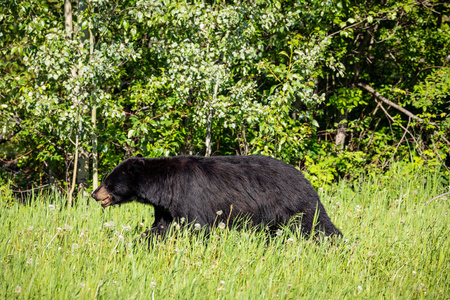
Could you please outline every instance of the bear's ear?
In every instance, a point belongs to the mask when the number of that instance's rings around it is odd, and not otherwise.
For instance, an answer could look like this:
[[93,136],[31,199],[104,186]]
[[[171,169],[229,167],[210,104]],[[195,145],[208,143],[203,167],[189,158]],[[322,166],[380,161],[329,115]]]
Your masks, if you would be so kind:
[[132,159],[131,163],[129,165],[128,163],[127,170],[129,172],[134,172],[139,169],[143,168],[145,165],[145,160],[143,159],[139,159],[140,158],[136,159]]
[[142,154],[137,154],[136,157],[141,158],[143,157]]

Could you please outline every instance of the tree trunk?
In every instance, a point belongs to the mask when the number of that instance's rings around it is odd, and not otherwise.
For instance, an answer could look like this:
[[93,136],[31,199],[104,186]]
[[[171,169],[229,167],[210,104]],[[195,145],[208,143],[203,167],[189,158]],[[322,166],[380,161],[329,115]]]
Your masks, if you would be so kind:
[[[66,0],[64,2],[65,31],[66,33],[66,38],[72,39],[73,27],[73,21],[72,14],[73,14],[71,2],[72,1]],[[74,165],[72,178],[72,182],[69,193],[67,203],[72,206],[73,198],[73,193],[75,188],[77,175],[78,164],[78,160],[79,140],[78,132],[76,133],[75,150]],[[75,67],[72,67],[72,76],[75,77],[77,76],[77,72]],[[78,128],[78,119],[76,125]]]
[[[96,128],[97,114],[97,107],[95,103],[95,101],[92,105],[91,119],[93,131],[92,134],[92,168],[93,190],[95,190],[98,186],[98,154],[97,152],[98,144]],[[90,53],[90,58],[91,60],[93,55],[94,49],[94,41],[95,43],[93,31],[89,30]],[[94,88],[93,86],[92,89]]]
[[339,121],[336,135],[335,140],[335,144],[338,150],[343,150],[345,145],[345,141],[347,125],[348,111],[346,109],[343,115],[339,110],[338,122]]
[[210,109],[207,120],[206,129],[206,140],[205,138],[206,150],[205,157],[210,157],[211,155],[212,150],[211,149],[211,131],[212,121],[214,110],[212,109]]
[[72,12],[72,8],[71,1],[67,0],[65,0],[64,3],[64,9],[65,25],[66,37],[70,39],[72,38],[73,27]]
[[93,128],[92,139],[92,166],[93,186],[93,190],[95,190],[98,186],[98,158],[97,147],[98,143],[96,129],[96,114],[97,108],[95,104],[94,104],[92,108],[92,112],[91,119]]
[[[71,204],[73,193],[75,189],[75,185],[78,184],[79,190],[83,191],[88,187],[89,173],[89,165],[90,153],[81,145],[85,144],[81,140],[81,133],[84,129],[82,120],[77,120],[77,127],[75,147],[75,162],[73,172],[72,184],[69,196],[69,204]],[[73,24],[73,13],[71,1],[65,0],[64,3],[64,11],[65,21],[66,37],[70,39],[73,38],[74,27]],[[97,138],[93,132],[93,140],[92,140],[94,156],[93,167],[93,177],[94,185],[98,185],[97,161],[96,157],[97,145]],[[93,52],[94,39],[92,34],[89,29],[83,31],[82,41],[84,45],[89,40],[90,46],[89,56],[92,56]],[[73,78],[80,77],[84,74],[74,66],[72,70],[72,74]],[[91,114],[91,119],[94,125],[95,130],[96,116],[96,108],[94,104]],[[86,8],[84,1],[78,1],[78,11],[83,12]],[[82,118],[83,112],[78,112],[78,118]]]
[[54,191],[56,190],[56,179],[54,171],[54,166],[51,160],[52,159],[48,159],[46,163],[46,165],[48,169],[48,182],[51,190]]
[[79,191],[83,192],[87,189],[89,177],[89,152],[85,150],[85,148],[80,146],[79,153],[77,175],[77,183]]
[[[89,167],[90,153],[81,147],[80,152],[78,174],[78,182],[80,191],[84,193],[88,186],[89,174]],[[94,101],[91,105],[92,105],[91,117],[91,121],[93,126],[92,139],[92,156],[93,162],[92,166],[93,176],[93,184],[94,190],[98,185],[98,171],[97,148],[97,139],[95,131],[96,121],[96,106]],[[94,45],[94,36],[89,27],[83,31],[82,42],[84,46],[89,41],[89,61],[93,55]],[[80,0],[78,9],[82,13],[86,8],[86,4]],[[81,76],[83,75],[81,69],[78,75]],[[84,130],[81,127],[80,130]]]
[[[212,121],[214,113],[214,109],[210,108],[208,115],[206,127],[206,137],[205,141],[206,147],[206,151],[205,155],[206,157],[210,157],[212,152],[211,147],[211,133]],[[219,83],[219,76],[217,76],[216,81],[216,83],[214,87],[214,92],[212,101],[215,102],[217,98],[218,89]]]
[[70,189],[68,197],[68,205],[72,205],[73,199],[73,193],[75,189],[77,173],[78,165],[78,160],[79,140],[79,136],[77,132],[76,137],[75,146],[74,165],[71,189]]

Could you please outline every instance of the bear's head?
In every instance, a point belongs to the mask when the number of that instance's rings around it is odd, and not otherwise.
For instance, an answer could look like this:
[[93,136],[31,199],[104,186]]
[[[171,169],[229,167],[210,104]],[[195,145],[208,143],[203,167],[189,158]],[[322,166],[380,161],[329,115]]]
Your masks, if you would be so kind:
[[136,199],[138,195],[137,194],[138,189],[137,185],[138,179],[142,174],[142,170],[145,163],[144,159],[140,156],[128,159],[119,164],[102,182],[102,184],[92,193],[92,197],[97,201],[101,201],[102,207],[112,206],[110,205],[120,204],[132,201]]

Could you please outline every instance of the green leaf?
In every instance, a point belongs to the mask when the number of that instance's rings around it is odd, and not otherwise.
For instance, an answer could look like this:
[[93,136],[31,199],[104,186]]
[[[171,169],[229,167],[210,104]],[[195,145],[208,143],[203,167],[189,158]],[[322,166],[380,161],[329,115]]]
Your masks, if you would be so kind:
[[135,129],[132,129],[128,131],[127,138],[129,139],[133,136],[134,130]]
[[122,22],[122,26],[126,31],[129,27],[129,23],[125,18]]

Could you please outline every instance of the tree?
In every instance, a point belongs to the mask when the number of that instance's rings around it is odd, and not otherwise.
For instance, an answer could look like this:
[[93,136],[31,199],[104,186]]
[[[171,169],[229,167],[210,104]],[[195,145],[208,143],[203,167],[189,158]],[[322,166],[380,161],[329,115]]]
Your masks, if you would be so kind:
[[[105,34],[104,26],[111,20],[113,12],[105,3],[95,2],[82,9],[74,9],[73,15],[77,29],[71,33],[71,38],[66,38],[71,29],[66,30],[62,20],[48,20],[49,26],[40,28],[45,39],[37,41],[28,49],[23,57],[23,63],[32,77],[21,89],[21,95],[16,106],[24,115],[21,125],[23,128],[22,133],[32,140],[40,151],[32,158],[45,162],[50,161],[50,165],[65,163],[67,175],[72,162],[77,161],[78,157],[75,153],[82,149],[92,149],[91,140],[94,135],[95,107],[100,106],[102,117],[118,116],[123,114],[111,98],[110,85],[117,81],[124,63],[139,56],[132,45],[127,45],[125,37],[121,40],[113,40],[100,35],[95,51],[92,46],[93,42],[86,42],[86,34],[95,30],[101,34]],[[73,173],[76,178],[76,162]],[[69,25],[69,13],[66,20]],[[70,2],[66,1],[67,8]],[[71,191],[75,188],[72,184]]]
[[139,152],[147,156],[161,156],[182,154],[212,155],[261,154],[275,156],[309,171],[314,184],[329,183],[339,177],[349,177],[374,168],[383,169],[396,159],[407,160],[410,153],[416,164],[441,164],[449,158],[448,127],[448,75],[449,5],[435,1],[383,1],[379,2],[329,1],[310,1],[302,3],[281,1],[166,1],[134,0],[115,2],[110,0],[65,2],[68,14],[64,18],[64,3],[49,1],[19,0],[8,2],[0,8],[0,49],[0,99],[2,123],[0,142],[4,169],[15,174],[15,183],[20,187],[56,182],[62,187],[76,191],[74,176],[83,179],[82,172],[74,171],[75,159],[83,171],[91,161],[94,177],[97,168],[104,173],[125,158]]
[[[354,161],[353,166],[359,166],[378,164],[385,167],[397,154],[406,157],[412,148],[422,160],[443,164],[450,145],[445,140],[445,135],[438,132],[448,132],[447,120],[448,116],[445,111],[442,98],[429,98],[430,102],[435,103],[438,113],[425,116],[419,106],[413,104],[416,93],[412,93],[433,70],[444,68],[448,65],[447,55],[449,47],[448,38],[450,33],[448,20],[449,6],[437,1],[389,1],[356,3],[349,1],[335,1],[327,17],[329,26],[328,35],[331,39],[329,50],[345,67],[345,75],[337,78],[334,70],[329,70],[319,83],[320,89],[327,94],[327,109],[321,122],[335,134],[335,143],[337,150],[361,151]],[[435,85],[436,89],[446,91],[445,85]],[[432,135],[437,140],[433,143],[426,142]],[[344,167],[341,174],[346,174],[348,170]],[[348,136],[344,144],[343,136]]]
[[[140,38],[143,55],[150,63],[148,80],[133,83],[130,101],[132,114],[129,135],[137,140],[130,146],[143,149],[145,155],[158,155],[167,150],[171,153],[203,153],[209,156],[211,144],[215,144],[216,152],[233,154],[237,152],[242,154],[257,153],[279,156],[288,161],[297,162],[301,157],[305,139],[315,127],[310,124],[318,124],[308,110],[323,101],[323,96],[314,93],[316,79],[320,74],[320,64],[336,67],[335,63],[325,57],[327,41],[323,32],[306,36],[299,35],[305,8],[294,3],[256,3],[249,1],[239,1],[232,4],[179,1],[167,3],[160,1],[140,1],[135,9],[129,10],[137,22],[133,24],[127,22],[124,27],[135,28],[136,32],[146,32]],[[166,135],[177,127],[177,134]],[[294,113],[298,116],[295,120],[290,117]],[[146,124],[151,124],[150,130]]]

